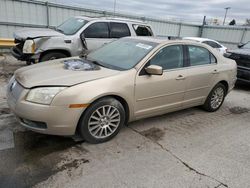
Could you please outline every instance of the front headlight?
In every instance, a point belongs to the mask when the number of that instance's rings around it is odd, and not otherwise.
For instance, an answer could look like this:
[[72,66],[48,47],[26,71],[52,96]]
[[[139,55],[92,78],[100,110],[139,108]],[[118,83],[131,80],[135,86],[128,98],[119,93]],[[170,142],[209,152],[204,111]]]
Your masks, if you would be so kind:
[[23,46],[23,53],[29,54],[33,54],[35,51],[35,44],[34,40],[26,40]]
[[46,104],[46,105],[50,104],[55,96],[61,91],[67,87],[41,87],[39,88],[35,88],[30,90],[26,98],[26,100],[32,102],[42,104]]

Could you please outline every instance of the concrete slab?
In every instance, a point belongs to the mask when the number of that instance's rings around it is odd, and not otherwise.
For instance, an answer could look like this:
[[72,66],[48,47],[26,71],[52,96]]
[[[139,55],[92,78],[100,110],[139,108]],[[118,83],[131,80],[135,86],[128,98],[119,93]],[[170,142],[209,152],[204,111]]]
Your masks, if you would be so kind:
[[14,141],[13,132],[9,130],[4,130],[0,132],[0,151],[3,150],[7,149],[14,148]]

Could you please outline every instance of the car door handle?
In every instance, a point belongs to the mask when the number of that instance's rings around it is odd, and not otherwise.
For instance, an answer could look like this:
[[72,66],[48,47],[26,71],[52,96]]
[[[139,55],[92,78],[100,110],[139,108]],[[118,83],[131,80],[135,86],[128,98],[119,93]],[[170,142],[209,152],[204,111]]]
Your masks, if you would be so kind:
[[175,79],[178,80],[184,80],[186,78],[182,75],[180,75]]
[[214,70],[213,70],[212,74],[218,74],[219,73],[216,69]]

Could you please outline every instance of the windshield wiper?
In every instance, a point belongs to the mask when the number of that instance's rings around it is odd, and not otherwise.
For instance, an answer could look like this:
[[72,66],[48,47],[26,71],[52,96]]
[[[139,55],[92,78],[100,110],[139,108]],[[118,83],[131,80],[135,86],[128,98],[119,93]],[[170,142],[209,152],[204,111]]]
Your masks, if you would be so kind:
[[90,61],[93,63],[100,66],[105,67],[107,66],[105,66],[101,63],[95,60],[92,60],[94,61]]
[[59,32],[64,34],[64,31],[58,28],[54,29]]

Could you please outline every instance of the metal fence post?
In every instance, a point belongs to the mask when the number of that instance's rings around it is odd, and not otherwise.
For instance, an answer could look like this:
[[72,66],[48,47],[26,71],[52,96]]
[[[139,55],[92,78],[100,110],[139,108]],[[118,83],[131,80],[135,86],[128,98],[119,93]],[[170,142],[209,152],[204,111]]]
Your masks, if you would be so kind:
[[178,37],[180,37],[181,33],[182,24],[180,22],[179,25]]
[[202,37],[203,33],[204,26],[206,23],[205,19],[206,21],[206,16],[204,16],[202,25],[200,27],[200,37]]
[[240,43],[243,43],[243,39],[244,40],[247,29],[248,28],[244,28],[243,32],[242,33],[241,40],[240,38]]
[[45,2],[46,8],[46,12],[47,24],[48,29],[50,25],[49,11],[49,2],[47,2],[49,1]]

